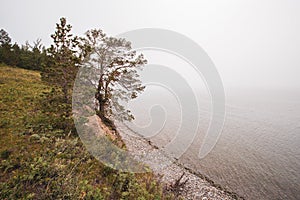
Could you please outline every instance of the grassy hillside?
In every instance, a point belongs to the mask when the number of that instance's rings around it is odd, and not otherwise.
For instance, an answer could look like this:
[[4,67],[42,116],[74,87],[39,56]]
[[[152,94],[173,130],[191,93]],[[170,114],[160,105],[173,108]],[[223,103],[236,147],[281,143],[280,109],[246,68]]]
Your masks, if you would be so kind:
[[49,95],[52,89],[40,81],[40,74],[37,72],[0,65],[0,157],[0,199],[172,199],[171,195],[163,191],[162,187],[151,173],[135,175],[128,173],[121,173],[104,166],[92,157],[85,149],[78,137],[73,135],[69,135],[55,125],[60,119],[54,111],[45,109],[49,103]]

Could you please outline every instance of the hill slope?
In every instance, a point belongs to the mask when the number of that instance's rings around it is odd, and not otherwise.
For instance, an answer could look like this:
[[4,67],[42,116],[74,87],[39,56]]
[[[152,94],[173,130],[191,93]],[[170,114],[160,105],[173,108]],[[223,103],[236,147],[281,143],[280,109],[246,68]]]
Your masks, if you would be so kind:
[[40,74],[37,72],[0,65],[0,155],[0,199],[172,199],[172,195],[163,190],[163,187],[151,173],[134,175],[129,173],[121,173],[104,166],[92,157],[86,150],[77,136],[71,136],[55,126],[56,121],[65,120],[58,118],[55,112],[45,109],[48,104],[47,94],[51,94],[52,88],[40,81]]

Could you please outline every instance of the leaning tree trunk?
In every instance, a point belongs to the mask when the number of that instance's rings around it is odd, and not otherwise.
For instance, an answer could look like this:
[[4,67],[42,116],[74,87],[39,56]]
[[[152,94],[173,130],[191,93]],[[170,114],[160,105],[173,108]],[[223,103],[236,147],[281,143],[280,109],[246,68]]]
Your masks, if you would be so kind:
[[101,95],[99,90],[99,89],[98,89],[95,95],[96,101],[97,99],[98,106],[96,108],[96,113],[100,118],[104,118],[105,116],[105,103],[102,93]]

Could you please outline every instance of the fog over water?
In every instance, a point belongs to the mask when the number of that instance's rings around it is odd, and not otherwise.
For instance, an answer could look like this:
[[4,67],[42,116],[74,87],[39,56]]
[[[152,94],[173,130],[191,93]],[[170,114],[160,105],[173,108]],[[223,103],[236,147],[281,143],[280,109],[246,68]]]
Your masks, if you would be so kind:
[[[190,147],[180,159],[185,165],[208,176],[217,183],[234,192],[249,199],[255,199],[259,198],[268,199],[300,199],[300,149],[299,145],[300,141],[300,95],[298,91],[251,90],[232,90],[227,93],[226,116],[224,127],[221,135],[215,148],[203,159],[198,158],[199,149],[203,141],[203,137],[208,128],[210,117],[209,101],[200,101],[200,121],[197,136]],[[167,95],[157,88],[153,87],[141,97],[142,105],[137,102],[132,103],[132,108],[136,117],[135,124],[143,126],[138,132],[148,137],[157,145],[163,149],[172,139],[180,126],[184,126],[184,130],[188,133],[189,129],[189,124],[182,124],[180,120],[178,104],[170,99],[171,95]],[[162,129],[158,124],[162,124],[154,120],[157,119],[165,118],[166,122]],[[158,106],[154,107],[149,112],[147,105],[161,105],[162,109]],[[196,119],[189,119],[192,121]]]
[[[151,51],[143,51],[145,55],[150,58],[151,62],[141,74],[142,78],[146,85],[146,90],[141,96],[128,104],[136,118],[131,127],[140,134],[147,137],[162,149],[171,155],[175,152],[185,149],[187,138],[194,137],[193,130],[195,121],[199,122],[196,137],[192,139],[192,144],[179,159],[184,165],[207,176],[227,189],[249,199],[300,199],[300,145],[300,91],[296,86],[286,87],[263,87],[251,86],[225,87],[226,98],[225,103],[226,114],[223,128],[220,137],[212,151],[203,159],[198,158],[200,148],[203,143],[209,127],[213,110],[210,93],[205,84],[205,79],[194,72],[192,67],[182,61],[178,57],[164,53]],[[157,80],[158,75],[148,68],[156,68],[164,74],[159,76],[168,77],[168,81],[161,85],[152,84],[151,80]],[[200,115],[184,115],[183,109],[196,110]],[[166,148],[177,136],[182,141],[172,148]],[[194,93],[187,92],[182,96],[181,92],[187,82]],[[164,72],[163,67],[167,65],[172,73]],[[159,61],[163,66],[150,65]],[[197,101],[197,106],[191,102],[194,97]],[[174,71],[179,77],[171,75]]]

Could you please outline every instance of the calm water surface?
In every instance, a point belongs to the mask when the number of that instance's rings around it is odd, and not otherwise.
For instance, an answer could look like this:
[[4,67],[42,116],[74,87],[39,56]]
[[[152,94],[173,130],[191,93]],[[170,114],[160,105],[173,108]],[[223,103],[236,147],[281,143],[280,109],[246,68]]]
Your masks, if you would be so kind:
[[[180,157],[180,161],[187,166],[204,174],[217,183],[230,190],[248,199],[300,199],[300,94],[299,90],[253,90],[226,90],[226,115],[224,127],[221,135],[214,149],[203,159],[198,158],[199,149],[209,125],[211,114],[211,107],[209,101],[205,97],[199,101],[199,127],[197,135],[189,149]],[[189,124],[182,124],[182,120],[180,117],[180,108],[179,103],[167,95],[158,90],[145,93],[142,97],[131,105],[136,118],[135,123],[144,127],[135,129],[140,133],[150,137],[156,144],[162,148],[170,142],[173,137],[176,137],[176,131],[182,125],[188,136],[189,128]],[[165,123],[160,123],[163,115]],[[189,119],[191,122],[196,119]],[[151,106],[156,105],[149,110]]]

